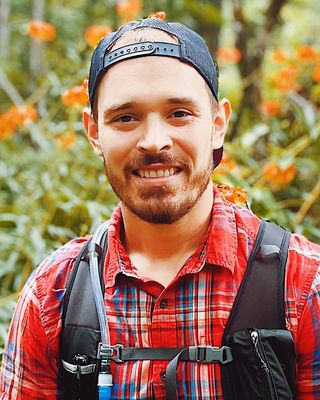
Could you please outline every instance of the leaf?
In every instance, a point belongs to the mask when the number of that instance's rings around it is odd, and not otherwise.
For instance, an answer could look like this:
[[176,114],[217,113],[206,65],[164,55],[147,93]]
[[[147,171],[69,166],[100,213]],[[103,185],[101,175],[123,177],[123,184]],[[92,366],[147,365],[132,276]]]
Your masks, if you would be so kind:
[[307,128],[311,130],[314,125],[316,121],[316,110],[313,104],[310,102],[305,98],[299,94],[295,92],[293,92],[288,95],[289,99],[299,112],[302,114],[303,120]]
[[269,126],[266,124],[261,123],[256,125],[252,127],[241,136],[240,140],[241,144],[244,148],[248,148],[252,147],[257,140],[263,136],[264,136],[269,133]]

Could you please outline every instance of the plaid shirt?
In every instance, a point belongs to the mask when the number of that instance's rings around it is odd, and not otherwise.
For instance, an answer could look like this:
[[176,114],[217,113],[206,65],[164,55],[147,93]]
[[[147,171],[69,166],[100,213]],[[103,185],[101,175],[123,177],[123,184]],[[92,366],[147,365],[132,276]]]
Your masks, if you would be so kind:
[[[105,305],[109,323],[112,343],[120,343],[127,347],[179,347],[204,344],[221,345],[222,335],[246,267],[247,261],[255,240],[260,220],[249,211],[227,202],[216,191],[211,223],[205,237],[192,257],[187,260],[174,280],[165,288],[157,282],[139,277],[119,239],[122,216],[119,207],[115,210],[110,223],[105,273]],[[1,400],[48,400],[59,399],[60,394],[57,386],[57,361],[61,323],[62,302],[69,274],[76,257],[87,238],[72,240],[45,260],[30,277],[21,295],[12,321],[3,361],[1,380]],[[320,277],[319,272],[320,248],[299,235],[292,235],[289,249],[286,282],[286,322],[293,335],[298,356],[297,375],[297,399],[315,400],[320,398]],[[165,386],[163,374],[169,361],[149,361],[145,360],[112,365],[114,383],[112,399],[165,399]],[[179,362],[177,385],[179,398],[208,399],[222,400],[220,365],[186,362]]]

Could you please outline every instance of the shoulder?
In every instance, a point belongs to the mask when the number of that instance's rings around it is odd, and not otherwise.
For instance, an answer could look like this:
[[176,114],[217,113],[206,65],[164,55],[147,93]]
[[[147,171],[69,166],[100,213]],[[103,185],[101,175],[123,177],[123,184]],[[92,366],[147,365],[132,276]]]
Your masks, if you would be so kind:
[[293,233],[291,236],[289,250],[292,254],[301,259],[306,260],[313,262],[320,263],[320,245],[312,242],[303,236],[298,234]]
[[72,240],[65,244],[43,260],[35,270],[30,278],[35,281],[48,278],[50,276],[55,276],[62,278],[62,276],[68,273],[69,264],[73,264],[76,258],[83,247],[87,241],[88,241],[89,237],[80,237]]
[[83,237],[74,239],[65,244],[43,260],[33,272],[29,278],[25,286],[24,291],[30,298],[37,302],[40,309],[45,308],[44,306],[46,302],[56,300],[60,302],[68,284],[69,277],[78,254],[89,238],[90,237]]
[[71,271],[77,256],[89,238],[90,237],[84,237],[75,239],[67,243],[43,260],[37,268],[33,272],[29,278],[21,294],[19,301],[20,309],[26,312],[31,312],[37,315],[48,337],[49,343],[53,340],[57,333],[56,328],[59,323],[60,315],[62,311],[62,304]]
[[297,330],[301,316],[306,306],[312,295],[312,292],[317,292],[319,298],[320,288],[319,274],[320,268],[320,246],[297,234],[292,234],[290,241],[288,253],[286,276],[286,304],[289,329],[295,333]]
[[296,291],[302,292],[310,288],[315,278],[320,266],[320,246],[312,242],[300,235],[292,233],[289,245],[287,267],[289,282],[295,287]]
[[320,266],[320,246],[317,244],[310,241],[306,238],[304,236],[293,233],[291,236],[288,253],[288,273],[292,274],[292,279],[299,282],[299,277],[302,277],[302,282],[303,286],[310,285],[310,283],[314,278]]

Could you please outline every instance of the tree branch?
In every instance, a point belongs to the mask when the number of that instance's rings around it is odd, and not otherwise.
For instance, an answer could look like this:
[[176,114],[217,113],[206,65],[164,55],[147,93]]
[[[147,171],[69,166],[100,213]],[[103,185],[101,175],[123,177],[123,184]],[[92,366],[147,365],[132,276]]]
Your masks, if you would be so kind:
[[251,23],[244,17],[242,0],[233,0],[233,12],[236,23],[236,46],[242,53],[242,58],[239,63],[239,70],[243,81],[249,76],[256,76],[257,78],[250,84],[244,87],[242,99],[237,118],[237,124],[234,125],[230,135],[231,140],[235,137],[238,129],[241,122],[244,110],[249,109],[251,114],[257,108],[261,101],[260,86],[261,79],[259,79],[261,71],[262,64],[270,35],[275,25],[279,23],[279,19],[280,13],[287,0],[271,0],[265,14],[265,23],[261,28]]
[[287,0],[272,0],[270,3],[268,8],[265,14],[266,18],[265,30],[269,33],[276,24],[279,23],[279,19],[280,13]]
[[0,51],[0,58],[4,60],[6,60],[8,56],[8,52],[9,32],[9,23],[8,25],[10,10],[10,1],[8,0],[0,0],[0,44],[1,42]]

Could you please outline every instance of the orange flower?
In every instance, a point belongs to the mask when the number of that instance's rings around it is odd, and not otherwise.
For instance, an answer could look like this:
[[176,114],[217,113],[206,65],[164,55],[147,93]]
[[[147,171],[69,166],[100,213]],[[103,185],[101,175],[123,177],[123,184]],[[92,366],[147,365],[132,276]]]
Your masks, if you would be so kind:
[[112,30],[109,26],[103,25],[92,25],[87,28],[85,32],[85,39],[87,44],[91,47],[96,47],[97,45],[103,37],[111,32]]
[[283,173],[282,182],[285,182],[283,183],[288,184],[293,180],[297,173],[297,169],[295,165],[290,165],[290,166],[284,169],[282,173]]
[[219,184],[218,189],[224,199],[236,204],[245,204],[247,201],[248,197],[247,192],[243,189],[239,187],[232,188],[234,187],[227,185],[220,185]]
[[296,82],[300,72],[300,70],[298,66],[288,66],[288,67],[280,69],[271,76],[271,79],[274,83],[277,90],[283,93],[287,93],[291,91],[296,90],[297,86],[297,82]]
[[298,90],[297,89],[297,85],[295,82],[287,81],[277,81],[275,84],[276,89],[280,92],[283,93],[287,93]]
[[281,109],[281,102],[278,100],[264,100],[261,105],[261,107],[263,111],[266,115],[270,117],[274,117],[278,115]]
[[47,22],[34,20],[31,20],[28,24],[28,34],[30,37],[39,39],[48,42],[53,40],[56,36],[56,28],[51,24]]
[[275,49],[272,53],[272,58],[278,63],[283,63],[288,62],[289,59],[288,58],[286,54],[280,49]]
[[36,109],[32,106],[22,105],[18,105],[20,106],[15,106],[11,107],[8,111],[0,116],[0,139],[10,138],[18,127],[22,127],[29,121],[35,121],[38,117]]
[[16,123],[13,117],[7,113],[3,113],[5,114],[0,114],[0,140],[7,139],[11,137],[14,133],[16,128]]
[[20,106],[15,106],[10,108],[7,113],[11,116],[12,119],[14,119],[17,126],[22,127],[28,122],[31,121],[36,121],[38,117],[37,110],[32,106],[22,105]]
[[56,138],[56,140],[58,144],[61,148],[68,149],[74,146],[77,140],[76,133],[73,131],[68,131],[67,133]]
[[305,46],[299,47],[297,50],[297,58],[301,61],[305,62],[309,62],[315,60],[317,54],[313,47],[306,45]]
[[300,73],[300,68],[297,66],[292,65],[285,68],[279,70],[277,73],[278,78],[281,79],[289,81],[292,80],[296,80],[298,77]]
[[320,83],[320,64],[317,64],[312,73],[312,78],[315,82]]
[[128,22],[134,20],[139,12],[141,11],[142,7],[142,0],[118,0],[116,7],[116,11],[118,15],[122,18],[124,22]]
[[163,11],[160,11],[153,13],[148,16],[148,18],[157,18],[161,20],[165,20],[166,18],[166,13]]
[[224,199],[231,201],[233,193],[233,187],[232,187],[228,185],[218,185],[218,190]]
[[88,82],[89,81],[85,80],[79,85],[75,86],[70,89],[66,90],[62,96],[61,96],[63,104],[68,107],[73,107],[73,106],[77,107],[85,105],[88,103]]
[[248,196],[247,192],[243,189],[239,187],[236,187],[234,190],[232,198],[232,202],[236,204],[246,204],[247,200],[248,200]]
[[219,60],[226,63],[236,63],[240,61],[242,57],[242,54],[240,50],[236,48],[221,48],[221,47],[217,49],[216,55]]
[[297,170],[296,166],[293,164],[285,168],[281,168],[276,164],[273,162],[269,162],[264,168],[262,172],[262,175],[265,181],[279,187],[283,187],[291,183],[291,182],[294,178],[296,176]]

